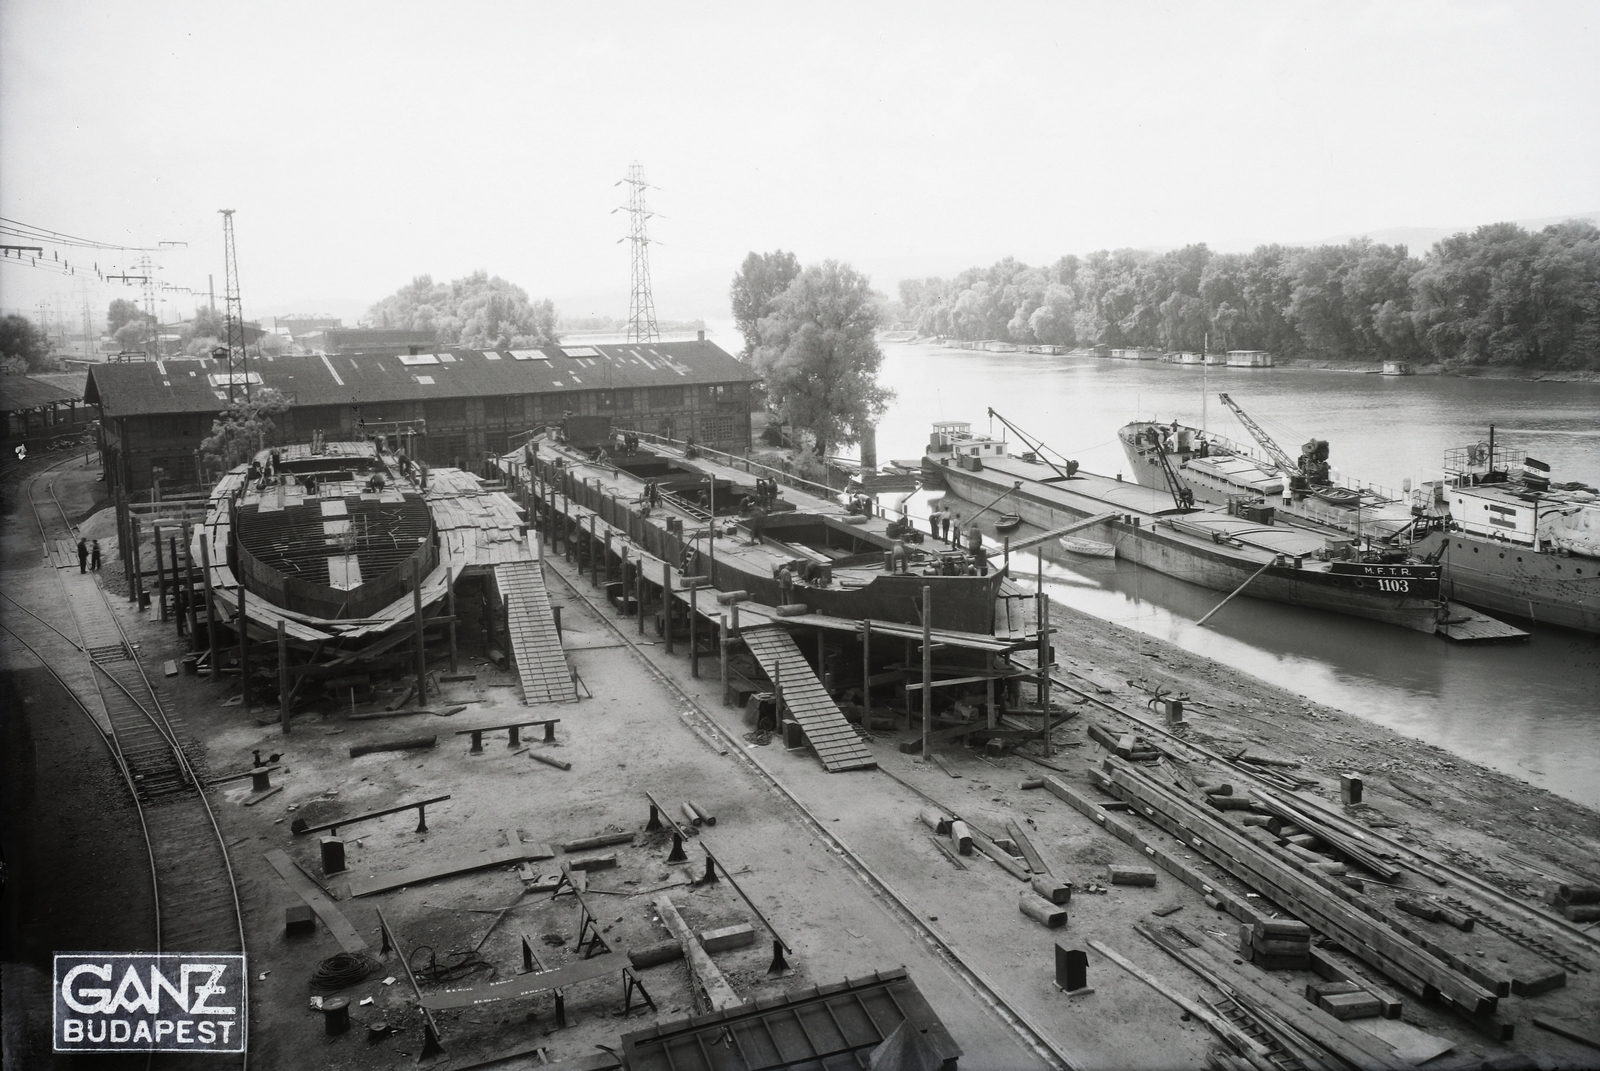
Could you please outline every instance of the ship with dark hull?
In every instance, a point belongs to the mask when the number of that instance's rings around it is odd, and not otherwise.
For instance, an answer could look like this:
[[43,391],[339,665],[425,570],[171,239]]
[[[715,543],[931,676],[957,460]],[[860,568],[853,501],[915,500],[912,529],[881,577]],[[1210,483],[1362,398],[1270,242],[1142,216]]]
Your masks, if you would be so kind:
[[1468,605],[1532,621],[1600,634],[1600,496],[1584,485],[1553,486],[1546,466],[1533,459],[1514,460],[1518,455],[1494,444],[1492,432],[1487,440],[1446,451],[1446,481],[1423,488],[1448,512],[1445,520],[1417,540],[1415,551],[1442,564],[1445,595]]
[[1114,545],[1116,556],[1172,577],[1227,592],[1370,619],[1424,632],[1435,632],[1448,613],[1441,591],[1439,567],[1401,555],[1360,553],[1353,540],[1277,523],[1270,507],[1231,512],[1196,508],[1171,491],[1081,471],[1072,463],[1058,465],[1041,457],[1038,449],[1014,458],[1003,440],[975,437],[959,422],[942,422],[933,434],[924,467],[955,494],[972,502],[988,502],[1002,495],[1000,507],[1049,532],[1067,528],[1072,534]]
[[621,531],[636,548],[687,575],[703,576],[717,591],[745,591],[755,602],[836,618],[920,625],[923,588],[930,589],[933,628],[968,633],[993,634],[996,600],[1005,576],[962,550],[939,544],[898,515],[876,516],[859,502],[855,509],[831,499],[827,488],[800,490],[801,481],[738,471],[731,456],[722,463],[696,450],[633,442],[619,449],[548,434],[500,462],[541,501],[554,503],[565,525],[582,524],[589,513]]

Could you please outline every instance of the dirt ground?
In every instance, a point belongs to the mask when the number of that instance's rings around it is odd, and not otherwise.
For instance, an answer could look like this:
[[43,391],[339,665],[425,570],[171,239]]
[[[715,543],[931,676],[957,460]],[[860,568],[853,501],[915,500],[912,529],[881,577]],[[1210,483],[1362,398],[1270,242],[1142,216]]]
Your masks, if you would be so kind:
[[[1052,985],[1054,948],[1102,940],[1187,997],[1217,995],[1131,930],[1158,908],[1179,907],[1164,919],[1213,938],[1237,927],[1163,871],[1156,886],[1084,891],[1139,855],[1045,792],[1019,789],[1019,780],[1051,772],[1019,756],[990,757],[961,747],[940,751],[950,772],[897,750],[908,730],[878,731],[870,744],[880,770],[827,775],[809,752],[747,742],[743,711],[722,705],[713,665],[696,681],[686,661],[596,600],[588,583],[553,558],[549,586],[563,610],[567,648],[590,696],[561,708],[521,706],[513,677],[486,662],[478,636],[463,634],[461,672],[477,675],[429,697],[428,710],[460,712],[350,721],[348,708],[301,714],[284,737],[271,710],[248,712],[229,700],[238,691],[197,677],[160,678],[160,662],[183,653],[172,628],[117,602],[168,702],[181,710],[213,776],[249,767],[253,750],[281,754],[280,792],[250,807],[246,780],[218,789],[216,799],[246,907],[252,978],[252,1062],[259,1068],[376,1068],[410,1064],[420,1050],[420,1015],[394,955],[350,991],[354,1029],[330,1038],[309,1003],[311,970],[340,948],[322,925],[312,937],[285,938],[282,910],[297,900],[262,855],[280,848],[324,883],[376,954],[379,906],[417,968],[438,968],[427,989],[510,978],[520,969],[523,934],[547,968],[574,962],[580,915],[573,897],[526,893],[510,867],[351,900],[349,878],[394,870],[425,858],[643,829],[650,791],[670,809],[691,798],[715,812],[718,825],[689,838],[687,866],[669,866],[662,834],[576,856],[616,853],[616,866],[591,873],[588,897],[606,942],[623,949],[666,939],[651,902],[665,891],[695,929],[759,921],[728,881],[694,887],[708,844],[791,948],[791,973],[770,980],[766,941],[714,957],[741,996],[757,997],[904,964],[976,1069],[1032,1068],[1043,1064],[888,900],[860,879],[840,853],[846,848],[1080,1068],[1202,1067],[1211,1034],[1155,991],[1090,951],[1090,996],[1067,998]],[[1061,670],[1081,692],[1055,696],[1068,720],[1056,735],[1056,760],[1069,784],[1090,793],[1084,770],[1105,754],[1085,733],[1090,720],[1117,731],[1133,725],[1100,704],[1142,714],[1154,688],[1189,694],[1187,738],[1232,753],[1243,747],[1295,761],[1324,798],[1337,800],[1337,775],[1357,771],[1368,779],[1362,820],[1533,901],[1554,881],[1600,879],[1600,814],[1119,626],[1055,607]],[[539,1039],[551,1061],[584,1055],[651,1021],[650,1011],[622,1019],[619,978],[574,985],[566,994],[568,1028],[556,1030],[548,994],[438,1016],[452,1059]],[[1456,1043],[1427,1067],[1466,1068],[1514,1050],[1532,1054],[1542,1068],[1592,1066],[1594,1052],[1529,1026],[1532,1013],[1590,1023],[1600,1000],[1589,973],[1542,997],[1502,999],[1501,1012],[1519,1025],[1510,1046],[1490,1042],[1405,993],[1405,1022]],[[1009,817],[1027,825],[1056,875],[1077,885],[1065,929],[1048,931],[1016,910],[1021,884],[979,854],[952,864],[917,815],[930,801],[999,831]],[[322,877],[316,837],[291,834],[294,818],[316,822],[448,792],[419,835],[411,813],[344,827],[349,874]],[[524,741],[574,764],[569,772],[542,765],[491,733],[482,755],[469,754],[462,727],[559,716],[556,745]],[[699,1012],[680,962],[638,972],[664,1020]],[[48,616],[48,574],[23,555],[7,560],[7,592]],[[349,758],[351,743],[418,733],[438,734],[434,748]],[[1527,951],[1483,930],[1461,938],[1466,952],[1516,967]],[[1297,1001],[1302,974],[1260,975]],[[7,747],[7,780],[40,754]],[[378,712],[406,686],[397,680],[356,713]],[[94,816],[58,804],[59,821],[96,829]],[[396,1032],[369,1044],[364,1025],[382,1019]],[[530,865],[543,876],[555,872],[560,852]],[[12,515],[7,546],[27,544]],[[66,930],[37,942],[88,939]],[[8,644],[8,668],[27,662]],[[502,1066],[539,1066],[533,1057]]]

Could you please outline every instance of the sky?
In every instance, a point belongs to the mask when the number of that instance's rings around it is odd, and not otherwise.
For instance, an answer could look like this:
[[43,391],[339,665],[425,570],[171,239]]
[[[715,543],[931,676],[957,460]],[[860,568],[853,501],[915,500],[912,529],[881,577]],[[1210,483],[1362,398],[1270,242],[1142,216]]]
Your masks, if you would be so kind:
[[[245,316],[331,312],[347,321],[419,274],[449,280],[480,269],[510,280],[569,315],[626,316],[629,287],[625,173],[637,161],[647,177],[657,315],[664,319],[727,317],[727,285],[747,252],[786,248],[809,264],[832,258],[855,264],[891,295],[902,277],[949,274],[1011,255],[1031,264],[1101,248],[1207,245],[1224,251],[1410,226],[1462,229],[1500,220],[1554,217],[1600,210],[1600,3],[1513,2],[1243,3],[833,3],[235,2],[0,0],[0,217],[108,244],[151,247],[169,323],[224,280],[221,208],[233,208]],[[93,272],[138,274],[138,252],[46,246],[81,269],[76,277],[0,260],[0,305],[38,316],[40,302],[75,321],[138,288],[97,281]]]

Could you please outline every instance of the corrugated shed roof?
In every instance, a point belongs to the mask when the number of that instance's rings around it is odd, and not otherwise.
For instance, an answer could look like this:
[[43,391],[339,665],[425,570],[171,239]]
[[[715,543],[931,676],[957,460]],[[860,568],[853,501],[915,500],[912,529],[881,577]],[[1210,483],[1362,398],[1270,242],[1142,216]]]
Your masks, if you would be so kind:
[[[689,341],[648,344],[582,345],[511,351],[452,350],[418,356],[304,355],[251,358],[250,369],[260,384],[283,391],[300,406],[525,394],[602,389],[747,382],[757,378],[749,368],[709,341]],[[100,406],[106,418],[161,413],[215,413],[227,404],[226,363],[204,358],[93,366],[84,399]]]
[[83,398],[81,390],[73,390],[39,377],[23,375],[0,375],[0,410],[28,409],[57,402],[79,401]]

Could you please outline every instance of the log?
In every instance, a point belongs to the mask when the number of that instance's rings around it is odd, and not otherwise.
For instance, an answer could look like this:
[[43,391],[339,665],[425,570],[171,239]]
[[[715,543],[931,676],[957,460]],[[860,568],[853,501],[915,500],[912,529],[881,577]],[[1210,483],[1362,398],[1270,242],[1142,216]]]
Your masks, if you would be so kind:
[[683,948],[675,939],[629,950],[628,955],[633,968],[640,969],[675,961],[683,957]]
[[532,759],[539,762],[565,771],[571,769],[572,764],[535,750],[529,750],[528,753]]
[[435,748],[437,740],[436,734],[428,734],[419,736],[375,741],[349,746],[349,756],[353,758],[369,754],[394,751]]
[[632,843],[637,835],[633,832],[603,834],[571,841],[561,844],[561,850],[568,853],[621,844]]
[[958,820],[950,821],[948,832],[960,855],[967,856],[971,854],[973,843],[973,836],[969,826],[965,822]]
[[951,820],[935,811],[924,807],[919,813],[920,818],[925,825],[942,835],[950,833]]
[[1070,901],[1072,889],[1072,885],[1055,878],[1046,874],[1035,874],[1031,880],[1031,889],[1042,898],[1054,904],[1063,905]]
[[690,800],[689,804],[702,819],[706,826],[714,827],[716,824],[716,817],[706,808],[701,805],[696,801]]

